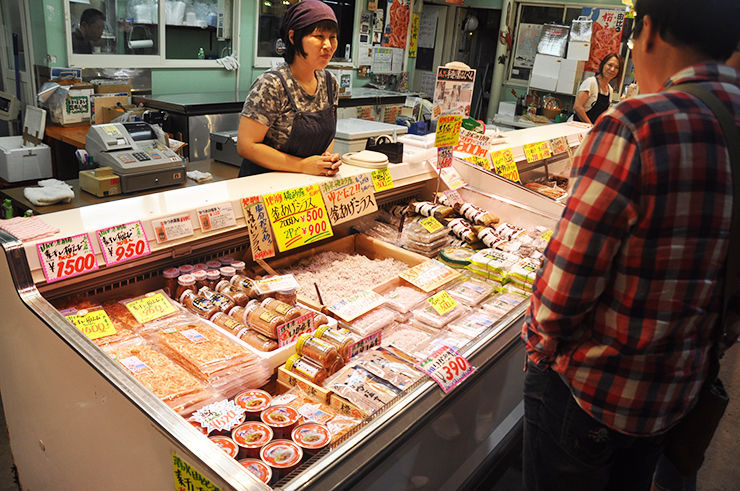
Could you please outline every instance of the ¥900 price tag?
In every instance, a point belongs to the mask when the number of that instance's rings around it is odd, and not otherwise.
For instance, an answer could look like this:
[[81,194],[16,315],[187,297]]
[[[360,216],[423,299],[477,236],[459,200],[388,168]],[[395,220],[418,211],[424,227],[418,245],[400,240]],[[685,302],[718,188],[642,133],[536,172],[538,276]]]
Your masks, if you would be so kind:
[[455,350],[447,346],[443,346],[426,359],[417,364],[416,367],[427,374],[435,380],[445,393],[449,392],[458,385],[465,379],[472,374],[475,368],[470,365],[466,358],[461,355]]

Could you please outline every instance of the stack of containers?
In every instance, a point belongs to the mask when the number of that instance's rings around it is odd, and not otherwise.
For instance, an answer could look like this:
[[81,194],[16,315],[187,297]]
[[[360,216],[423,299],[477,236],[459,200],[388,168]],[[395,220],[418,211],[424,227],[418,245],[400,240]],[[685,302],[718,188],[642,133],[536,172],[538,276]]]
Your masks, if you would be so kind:
[[431,232],[424,227],[420,222],[421,218],[418,217],[405,222],[401,238],[401,246],[411,251],[430,258],[435,257],[446,247],[450,244],[449,230],[443,227],[438,230]]

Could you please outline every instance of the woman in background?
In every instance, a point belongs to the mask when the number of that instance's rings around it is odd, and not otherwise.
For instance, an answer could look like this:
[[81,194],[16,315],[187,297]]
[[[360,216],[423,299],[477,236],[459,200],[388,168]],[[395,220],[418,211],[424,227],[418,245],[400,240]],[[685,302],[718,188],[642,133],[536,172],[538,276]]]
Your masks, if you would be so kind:
[[611,53],[601,61],[598,74],[583,81],[578,91],[574,105],[574,109],[575,113],[574,120],[584,122],[593,125],[597,118],[610,107],[612,98],[613,90],[610,82],[615,79],[619,80],[623,68],[624,62],[623,58],[618,53]]

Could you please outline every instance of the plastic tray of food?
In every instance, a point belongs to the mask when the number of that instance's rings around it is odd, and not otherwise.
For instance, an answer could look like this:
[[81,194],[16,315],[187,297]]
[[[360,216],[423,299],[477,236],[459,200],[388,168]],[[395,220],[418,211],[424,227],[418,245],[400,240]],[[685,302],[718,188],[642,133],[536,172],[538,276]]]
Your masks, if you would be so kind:
[[454,284],[450,286],[445,290],[456,300],[470,306],[476,306],[490,296],[495,290],[499,283],[493,281],[489,281],[481,277],[477,278],[470,274],[464,276]]
[[413,352],[414,348],[427,340],[437,333],[438,331],[421,326],[416,326],[404,323],[385,329],[382,334],[381,341],[381,346],[393,346],[407,353]]
[[416,358],[420,360],[424,360],[436,351],[444,346],[452,348],[458,351],[464,347],[472,338],[462,333],[445,329],[426,341],[418,345],[411,354]]
[[501,317],[481,309],[478,309],[451,322],[448,326],[450,330],[463,334],[472,338],[476,337],[496,324],[499,317]]
[[407,222],[404,226],[403,233],[411,240],[422,243],[431,244],[436,242],[445,237],[449,234],[449,230],[445,226],[434,232],[429,232],[419,221],[425,217],[420,217]]
[[406,314],[418,306],[428,298],[430,294],[423,291],[413,286],[400,285],[382,294],[386,301],[386,306],[402,314]]
[[512,309],[529,298],[528,296],[511,291],[507,291],[493,295],[490,299],[483,302],[480,306],[482,310],[498,315],[499,317],[504,315]]
[[412,311],[412,314],[415,320],[431,327],[439,329],[443,328],[451,321],[470,311],[468,307],[462,304],[459,304],[444,314],[439,314],[435,308],[432,305],[426,304]]
[[365,337],[378,331],[401,319],[401,314],[391,309],[382,306],[373,309],[348,323],[350,330],[361,337]]

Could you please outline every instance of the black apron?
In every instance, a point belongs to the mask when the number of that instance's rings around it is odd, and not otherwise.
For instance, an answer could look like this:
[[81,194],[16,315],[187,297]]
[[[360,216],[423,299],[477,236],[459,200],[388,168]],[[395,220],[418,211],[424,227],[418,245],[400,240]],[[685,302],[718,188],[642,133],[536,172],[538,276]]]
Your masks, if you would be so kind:
[[[293,109],[296,113],[286,146],[280,151],[296,157],[304,158],[314,155],[320,155],[326,150],[333,140],[336,132],[337,115],[333,100],[333,86],[329,73],[324,69],[330,106],[320,111],[310,113],[306,112],[299,112],[294,97],[283,76],[279,71],[275,71],[281,81],[290,100]],[[273,172],[245,158],[242,162],[238,177],[242,177],[270,172]]]
[[[596,100],[594,104],[589,111],[585,112],[592,124],[594,124],[597,118],[610,107],[610,98],[608,94],[606,95],[602,94],[599,88],[599,93]],[[574,120],[576,121],[581,121],[581,120],[576,113]],[[598,78],[597,83],[598,85]]]

